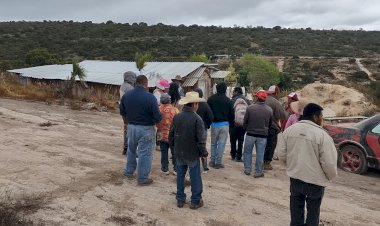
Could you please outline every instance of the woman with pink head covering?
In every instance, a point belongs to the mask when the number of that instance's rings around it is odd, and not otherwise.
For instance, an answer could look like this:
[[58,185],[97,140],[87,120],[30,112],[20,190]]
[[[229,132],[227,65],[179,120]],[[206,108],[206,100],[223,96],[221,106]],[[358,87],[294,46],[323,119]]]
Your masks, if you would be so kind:
[[300,118],[303,114],[303,110],[306,104],[303,100],[298,100],[300,101],[297,101],[290,103],[290,107],[292,111],[294,113],[290,115],[287,121],[284,129],[286,129],[300,120]]
[[168,80],[164,79],[160,79],[160,80],[156,82],[156,88],[153,92],[153,94],[156,98],[157,100],[157,102],[160,106],[160,99],[162,94],[166,93],[167,89],[168,89],[170,84]]

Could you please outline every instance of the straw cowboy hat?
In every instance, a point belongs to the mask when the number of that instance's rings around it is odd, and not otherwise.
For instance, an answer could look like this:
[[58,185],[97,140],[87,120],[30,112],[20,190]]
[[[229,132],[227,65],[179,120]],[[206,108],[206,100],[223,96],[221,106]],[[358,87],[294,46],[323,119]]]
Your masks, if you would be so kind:
[[176,77],[170,80],[174,81],[180,81],[182,84],[183,81],[180,75],[176,75],[178,76],[174,76]]
[[207,101],[203,98],[201,98],[200,99],[199,94],[198,92],[191,91],[193,92],[187,92],[185,96],[186,97],[181,98],[178,103],[181,105],[184,105],[190,103],[205,102]]

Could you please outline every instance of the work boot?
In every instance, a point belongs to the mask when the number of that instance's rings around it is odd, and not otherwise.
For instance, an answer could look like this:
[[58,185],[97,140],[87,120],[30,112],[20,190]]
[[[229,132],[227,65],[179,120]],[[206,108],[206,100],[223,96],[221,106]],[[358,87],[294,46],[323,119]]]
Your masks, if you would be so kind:
[[264,170],[273,170],[273,166],[272,168],[271,163],[270,161],[265,161],[264,164]]
[[190,209],[197,209],[203,206],[204,204],[203,200],[201,199],[199,203],[198,204],[192,203],[190,205]]
[[255,173],[254,176],[254,178],[264,177],[264,173]]
[[142,182],[138,182],[138,185],[141,186],[147,186],[153,183],[153,180],[151,179],[146,180],[148,181]]
[[178,201],[177,202],[177,207],[179,208],[183,208],[183,207],[185,203],[186,202]]

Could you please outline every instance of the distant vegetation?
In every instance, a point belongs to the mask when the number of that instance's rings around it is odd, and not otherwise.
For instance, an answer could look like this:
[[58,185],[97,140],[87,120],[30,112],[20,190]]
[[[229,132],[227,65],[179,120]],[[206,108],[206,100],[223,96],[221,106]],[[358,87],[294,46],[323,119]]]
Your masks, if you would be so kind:
[[380,32],[374,31],[349,31],[298,29],[284,29],[278,26],[273,28],[255,27],[241,27],[225,28],[214,26],[207,27],[195,25],[187,26],[183,25],[175,26],[160,24],[150,26],[145,23],[122,24],[109,21],[107,23],[97,24],[90,22],[79,23],[71,21],[53,22],[47,21],[43,22],[0,22],[0,69],[6,69],[22,67],[44,63],[33,57],[38,53],[49,57],[49,63],[61,63],[75,58],[82,59],[123,60],[134,61],[135,52],[151,52],[154,61],[188,61],[191,55],[195,56],[203,53],[208,57],[219,54],[227,54],[237,58],[248,53],[257,55],[278,56],[313,56],[338,57],[342,56],[355,57],[376,57],[380,55]]

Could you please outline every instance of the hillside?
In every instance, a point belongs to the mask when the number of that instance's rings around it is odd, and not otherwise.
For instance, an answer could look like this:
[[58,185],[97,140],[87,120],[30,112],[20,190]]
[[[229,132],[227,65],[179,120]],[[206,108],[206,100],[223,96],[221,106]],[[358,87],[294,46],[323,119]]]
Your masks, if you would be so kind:
[[88,22],[79,23],[70,21],[54,22],[47,21],[43,22],[0,22],[0,69],[6,69],[26,66],[25,55],[30,51],[37,48],[46,48],[50,53],[60,55],[64,60],[75,56],[84,59],[125,60],[132,60],[136,52],[150,51],[156,61],[184,61],[193,53],[199,54],[204,52],[208,57],[217,54],[227,54],[235,56],[240,56],[245,53],[251,53],[272,56],[285,56],[364,57],[375,57],[380,56],[380,31],[347,31],[300,29],[283,29],[278,26],[273,28],[253,27],[242,28],[242,27],[227,28],[212,26],[207,27],[195,25],[187,26],[183,25],[175,26],[160,24],[150,26],[145,23],[122,24],[110,22],[99,24]]

